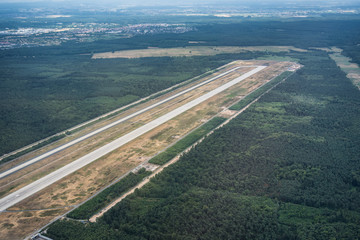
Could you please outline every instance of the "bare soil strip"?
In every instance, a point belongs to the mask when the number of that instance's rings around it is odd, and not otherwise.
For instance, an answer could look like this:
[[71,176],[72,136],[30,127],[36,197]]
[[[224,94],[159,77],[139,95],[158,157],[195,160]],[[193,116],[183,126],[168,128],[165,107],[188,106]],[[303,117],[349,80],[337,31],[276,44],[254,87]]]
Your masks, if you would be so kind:
[[152,48],[136,50],[129,50],[110,52],[101,53],[97,53],[92,56],[92,59],[120,58],[134,58],[157,57],[180,57],[187,56],[185,57],[198,56],[209,56],[228,53],[238,53],[250,51],[258,51],[281,52],[289,52],[290,50],[295,51],[303,52],[307,50],[297,48],[290,46],[266,46],[248,47],[226,46],[195,46],[193,47],[189,47],[177,48]]
[[342,54],[342,49],[339,49],[339,50],[330,54],[329,55],[343,71],[347,74],[347,78],[348,78],[352,81],[354,85],[360,89],[360,68],[358,64],[352,62],[351,63],[352,59],[343,55]]

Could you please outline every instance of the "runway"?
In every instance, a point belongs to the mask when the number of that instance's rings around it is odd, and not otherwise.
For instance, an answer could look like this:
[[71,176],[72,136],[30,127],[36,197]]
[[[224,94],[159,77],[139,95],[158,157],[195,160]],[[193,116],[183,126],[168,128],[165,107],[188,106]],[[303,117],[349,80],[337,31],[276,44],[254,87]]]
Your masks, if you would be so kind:
[[60,151],[65,149],[86,139],[117,125],[132,118],[149,110],[169,101],[182,95],[186,93],[202,86],[217,79],[226,75],[240,68],[241,67],[236,67],[232,69],[207,80],[187,89],[171,96],[152,105],[138,111],[125,117],[105,126],[85,135],[78,138],[65,144],[51,150],[45,153],[27,161],[12,168],[1,173],[0,174],[0,179],[12,174],[35,163]]
[[[18,203],[26,198],[47,187],[59,180],[89,164],[131,141],[179,115],[229,88],[251,76],[266,68],[266,66],[259,66],[254,69],[219,87],[207,93],[196,99],[191,101],[176,109],[171,111],[164,115],[150,122],[127,134],[94,151],[55,171],[32,183],[6,196],[0,200],[0,211],[4,211],[8,208]],[[194,89],[200,84],[172,96],[160,102],[155,104],[157,106],[178,96]],[[237,67],[213,78],[201,83],[202,86],[208,82],[223,76],[237,69]],[[156,106],[152,105],[147,108],[141,110],[134,114],[138,115],[141,111],[143,112]],[[126,121],[122,119],[118,121]],[[128,119],[129,116],[123,119]]]

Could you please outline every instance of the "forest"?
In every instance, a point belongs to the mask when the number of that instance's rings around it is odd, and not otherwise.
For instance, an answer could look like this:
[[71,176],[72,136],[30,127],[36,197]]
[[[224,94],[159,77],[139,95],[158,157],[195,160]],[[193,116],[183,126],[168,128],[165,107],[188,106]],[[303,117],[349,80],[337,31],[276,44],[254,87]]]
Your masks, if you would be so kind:
[[43,56],[26,58],[13,56],[0,59],[0,86],[0,155],[66,129],[119,107],[186,80],[222,65],[223,61],[199,61],[199,59],[185,58],[168,58],[125,60],[116,59],[90,61],[89,56],[55,57]]
[[[352,58],[354,62],[360,63],[360,19],[322,19],[262,21],[243,20],[234,22],[191,22],[196,27],[196,31],[179,34],[161,34],[112,39],[83,43],[69,42],[60,46],[0,50],[0,155],[60,131],[212,69],[237,59],[291,59],[305,66],[293,74],[228,124],[215,132],[144,186],[118,204],[95,223],[84,223],[72,220],[57,221],[49,227],[46,234],[53,239],[302,239],[360,239],[360,93],[326,52],[311,48],[336,46],[344,49],[343,54]],[[203,57],[91,60],[90,53],[152,47],[178,47],[190,45],[188,41],[200,41],[199,45],[230,46],[292,45],[310,51],[282,53],[250,52]],[[86,218],[142,179],[141,175],[131,175],[93,200],[68,215],[74,218]],[[250,95],[233,108],[240,109],[276,83],[276,79],[271,84]],[[185,146],[174,146],[177,154]],[[165,163],[170,157],[166,157],[158,163]]]
[[193,25],[198,30],[181,34],[170,34],[142,35],[131,38],[119,38],[81,43],[70,42],[57,46],[12,49],[0,51],[0,138],[0,155],[4,154],[73,126],[158,91],[198,75],[236,59],[248,59],[260,57],[269,53],[251,52],[228,55],[220,55],[211,57],[173,58],[119,59],[104,59],[92,60],[90,54],[96,52],[111,51],[152,47],[176,47],[187,46],[191,40],[203,41],[199,45],[249,46],[266,45],[293,45],[300,48],[317,47],[340,46],[344,48],[344,52],[356,61],[360,47],[354,46],[359,39],[359,28],[360,20],[353,19],[347,20],[334,20],[325,18],[321,20],[283,21],[236,21],[226,24],[200,22],[194,19]]
[[359,149],[360,139],[360,92],[330,58],[327,53],[319,50],[305,53],[279,53],[278,56],[285,56],[297,59],[304,67],[292,75],[227,125],[216,131],[179,160],[154,178],[151,182],[118,204],[108,212],[95,224],[87,224],[71,221],[56,221],[47,231],[48,236],[55,239],[248,239],[357,239],[360,235],[360,153]]

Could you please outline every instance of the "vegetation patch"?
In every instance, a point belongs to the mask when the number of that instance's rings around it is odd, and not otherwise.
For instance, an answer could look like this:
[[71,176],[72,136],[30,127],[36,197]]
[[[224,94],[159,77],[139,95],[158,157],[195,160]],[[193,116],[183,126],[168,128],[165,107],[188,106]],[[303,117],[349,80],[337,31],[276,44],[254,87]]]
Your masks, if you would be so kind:
[[48,210],[43,212],[39,215],[42,217],[44,217],[57,215],[63,210]]
[[65,137],[67,135],[63,134],[59,134],[61,135],[57,135],[39,143],[29,148],[24,150],[17,153],[4,158],[0,161],[1,164],[4,163],[8,162],[28,153],[38,149],[51,143],[61,139]]
[[125,177],[118,182],[111,186],[107,188],[93,198],[83,204],[71,212],[67,215],[69,218],[80,219],[88,219],[99,211],[105,207],[128,190],[133,187],[141,181],[145,177],[152,173],[144,169],[140,169],[136,174],[130,173]]
[[271,55],[265,55],[267,56],[258,57],[257,60],[264,60],[281,61],[286,61],[297,62],[300,60],[298,59],[285,56]]
[[169,161],[190,146],[203,137],[212,130],[218,126],[226,120],[225,118],[217,117],[215,117],[208,122],[192,132],[180,140],[175,144],[159,154],[152,158],[152,159],[148,162],[153,164],[162,165]]
[[231,110],[240,110],[247,106],[249,104],[270,89],[292,74],[292,72],[291,72],[288,71],[284,72],[278,76],[262,86],[248,95],[243,99],[229,108]]
[[152,140],[154,140],[159,138],[164,134],[174,128],[171,127],[168,127],[160,131],[154,135],[149,138]]

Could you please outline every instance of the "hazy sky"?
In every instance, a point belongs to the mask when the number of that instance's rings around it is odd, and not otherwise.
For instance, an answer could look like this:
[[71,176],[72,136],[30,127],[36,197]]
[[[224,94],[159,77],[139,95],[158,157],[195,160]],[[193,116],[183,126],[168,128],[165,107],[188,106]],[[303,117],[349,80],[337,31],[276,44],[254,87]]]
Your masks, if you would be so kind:
[[[71,0],[73,1],[65,0],[48,0],[45,2],[50,3],[48,2],[63,3],[68,2],[72,4],[77,3],[90,4],[94,3],[98,5],[108,5],[106,4],[115,5],[140,5],[144,6],[157,5],[194,5],[217,4],[231,3],[238,4],[243,4],[254,3],[265,4],[267,5],[272,3],[277,4],[281,3],[290,4],[297,3],[303,5],[324,5],[322,4],[330,5],[342,5],[355,4],[359,5],[360,1],[358,0],[100,0]],[[0,0],[0,3],[12,3],[27,2],[25,3],[34,2],[44,2],[46,1],[32,0]]]
[[[76,3],[76,2],[83,3],[93,2],[102,3],[127,4],[134,4],[132,3],[143,5],[159,4],[184,3],[204,4],[211,3],[220,3],[225,2],[238,3],[240,4],[244,2],[261,2],[272,3],[270,2],[279,3],[281,2],[286,3],[302,3],[306,2],[311,3],[311,2],[326,3],[330,2],[334,3],[338,3],[340,4],[345,2],[352,3],[360,2],[357,0],[303,0],[169,0],[113,0],[104,0],[100,1],[94,0],[71,0],[73,1],[65,0],[47,0],[46,2],[69,2]],[[45,2],[40,0],[0,0],[0,2],[12,3],[25,2]]]

